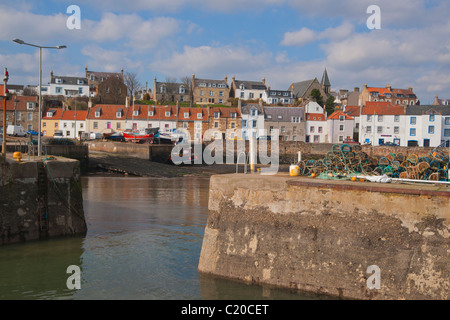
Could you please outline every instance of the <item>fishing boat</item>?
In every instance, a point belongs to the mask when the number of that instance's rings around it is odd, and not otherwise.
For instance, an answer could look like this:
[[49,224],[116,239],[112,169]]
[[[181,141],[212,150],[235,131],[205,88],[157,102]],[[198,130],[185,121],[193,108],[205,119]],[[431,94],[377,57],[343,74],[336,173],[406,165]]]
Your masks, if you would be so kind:
[[159,128],[146,128],[142,130],[129,131],[125,131],[124,130],[123,135],[126,141],[137,142],[149,142],[153,140],[158,133],[159,132]]

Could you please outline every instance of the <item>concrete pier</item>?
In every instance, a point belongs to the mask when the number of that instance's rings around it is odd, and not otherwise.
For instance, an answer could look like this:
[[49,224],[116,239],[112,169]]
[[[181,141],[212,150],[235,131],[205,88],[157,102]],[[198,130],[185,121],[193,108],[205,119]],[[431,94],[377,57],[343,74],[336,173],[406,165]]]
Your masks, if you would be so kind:
[[283,175],[271,176],[232,174],[211,177],[208,220],[205,232],[199,265],[199,272],[240,280],[353,299],[449,299],[450,287],[450,224],[450,191],[446,186],[382,184],[363,182],[321,180]]
[[56,160],[40,161],[26,161],[18,162],[10,158],[0,162],[0,245],[13,244],[13,243],[44,239],[52,237],[81,234],[85,233],[87,229],[84,213],[80,176],[80,162],[75,160],[60,158]]

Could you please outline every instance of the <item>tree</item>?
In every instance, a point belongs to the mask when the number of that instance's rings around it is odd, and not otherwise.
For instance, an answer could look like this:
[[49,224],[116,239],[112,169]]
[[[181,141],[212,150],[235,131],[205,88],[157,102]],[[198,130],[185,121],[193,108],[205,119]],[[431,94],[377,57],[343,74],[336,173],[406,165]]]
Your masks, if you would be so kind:
[[310,97],[313,98],[322,108],[324,105],[324,103],[323,98],[320,92],[321,91],[317,89],[313,89],[311,92]]
[[335,110],[335,103],[334,105],[335,98],[333,96],[329,96],[327,100],[326,99],[325,107],[328,115],[331,115]]
[[142,86],[138,79],[136,74],[134,73],[127,72],[124,76],[124,83],[127,87],[128,93],[129,96],[134,97],[134,94],[142,88]]

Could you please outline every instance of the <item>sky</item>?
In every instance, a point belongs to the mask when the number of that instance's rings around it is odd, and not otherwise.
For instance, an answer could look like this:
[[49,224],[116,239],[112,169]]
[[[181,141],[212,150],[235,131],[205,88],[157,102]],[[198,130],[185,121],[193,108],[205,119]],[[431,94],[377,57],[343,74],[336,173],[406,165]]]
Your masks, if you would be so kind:
[[[135,73],[144,87],[152,88],[155,76],[159,81],[178,79],[195,74],[197,78],[218,79],[235,76],[237,80],[260,81],[263,77],[272,89],[287,90],[291,83],[317,78],[319,82],[326,67],[333,90],[362,88],[365,83],[370,87],[384,87],[389,84],[394,88],[413,88],[422,104],[431,104],[436,94],[450,100],[450,1],[438,0],[251,0],[67,0],[0,0],[0,68],[7,67],[10,75],[9,84],[37,85],[39,80],[39,49],[15,43],[11,39],[18,38],[29,43],[44,46],[67,45],[67,50],[43,49],[43,84],[50,82],[50,72],[62,76],[84,76],[85,67],[92,71],[123,72]],[[68,28],[68,20],[73,24],[74,12],[67,9],[74,5],[80,9],[80,29]],[[367,11],[372,4],[379,7],[379,16],[374,20],[374,11]],[[368,20],[381,22],[378,29],[368,28]]]

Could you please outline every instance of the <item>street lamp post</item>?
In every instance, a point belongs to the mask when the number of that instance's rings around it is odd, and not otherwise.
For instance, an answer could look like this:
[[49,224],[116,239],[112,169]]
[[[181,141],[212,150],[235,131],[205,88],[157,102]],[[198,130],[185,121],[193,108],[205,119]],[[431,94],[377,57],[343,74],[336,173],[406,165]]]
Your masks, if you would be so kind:
[[13,39],[13,41],[17,43],[22,45],[22,44],[34,47],[39,48],[39,57],[40,55],[39,62],[39,113],[38,120],[39,118],[38,129],[38,157],[41,157],[42,153],[41,134],[41,130],[42,108],[42,49],[61,49],[68,48],[64,45],[62,45],[54,47],[44,46],[40,46],[24,42],[23,40],[17,39]]

